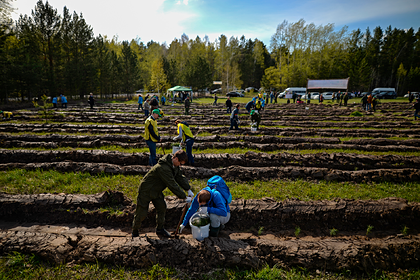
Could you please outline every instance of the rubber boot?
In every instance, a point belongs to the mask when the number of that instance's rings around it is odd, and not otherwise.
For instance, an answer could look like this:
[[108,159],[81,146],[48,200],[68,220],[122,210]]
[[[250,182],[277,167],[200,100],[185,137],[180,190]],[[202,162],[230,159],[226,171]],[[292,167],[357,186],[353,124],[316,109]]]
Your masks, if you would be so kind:
[[133,229],[132,231],[132,235],[133,239],[134,237],[138,237],[139,235],[139,231],[137,229]]
[[218,237],[219,232],[220,230],[220,226],[218,227],[212,227],[210,226],[209,236],[212,237]]
[[167,237],[171,237],[171,235],[168,231],[163,228],[164,229],[156,229],[156,233],[158,236]]

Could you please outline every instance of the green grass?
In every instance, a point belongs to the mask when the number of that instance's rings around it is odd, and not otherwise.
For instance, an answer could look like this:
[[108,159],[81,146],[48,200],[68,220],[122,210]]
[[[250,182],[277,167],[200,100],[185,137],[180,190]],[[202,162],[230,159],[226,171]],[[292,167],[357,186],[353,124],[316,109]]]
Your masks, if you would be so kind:
[[[400,197],[412,202],[420,202],[420,182],[396,183],[384,182],[380,183],[358,184],[347,182],[332,182],[322,181],[316,183],[300,180],[280,180],[239,182],[227,181],[234,199],[260,199],[266,197],[271,197],[278,201],[290,198],[295,198],[306,201],[341,198],[354,199],[379,199],[389,197]],[[17,170],[5,171],[0,172],[0,181],[1,191],[10,194],[68,193],[92,194],[110,190],[121,191],[133,200],[137,197],[138,187],[142,176],[138,175],[134,176],[110,175],[103,174],[96,176],[85,173],[62,173],[55,171],[29,171],[18,169]],[[206,180],[192,179],[190,183],[195,193],[206,186]],[[163,194],[167,195],[173,195],[167,188]]]
[[[345,153],[349,154],[372,155],[389,155],[412,156],[420,156],[420,152],[412,152],[380,151],[367,151],[348,149],[324,149],[302,150],[297,149],[295,150],[286,150],[264,151],[263,153],[272,154],[284,153],[297,154],[307,154],[330,153]],[[147,147],[141,148],[128,148],[128,149],[118,146],[112,145],[114,146],[105,146],[97,148],[80,148],[60,147],[53,150],[60,151],[83,150],[95,150],[118,151],[122,153],[142,153],[144,152],[149,153],[149,149]],[[226,154],[224,153],[232,154],[244,154],[247,152],[251,152],[262,153],[262,151],[255,149],[244,149],[239,147],[235,148],[221,149],[208,149],[198,150],[193,148],[193,154]],[[46,151],[50,151],[52,149],[46,148],[29,148],[32,150]],[[159,145],[157,147],[157,154],[163,154],[161,149]],[[22,150],[22,148],[16,147],[14,148],[6,148],[9,150]],[[165,154],[169,152],[169,149],[165,149]]]
[[228,269],[215,270],[199,277],[196,276],[192,278],[182,272],[169,268],[163,267],[157,264],[148,269],[132,269],[123,267],[107,265],[99,263],[76,265],[67,266],[63,264],[59,265],[52,265],[38,257],[33,255],[26,255],[18,253],[12,253],[4,257],[0,257],[0,279],[16,280],[25,279],[90,279],[94,280],[123,279],[132,279],[151,280],[162,279],[181,280],[191,279],[214,280],[240,280],[244,279],[255,280],[273,280],[278,279],[301,280],[308,280],[312,279],[325,280],[365,279],[400,280],[412,280],[420,278],[420,270],[408,271],[402,270],[397,273],[378,271],[369,274],[365,273],[357,275],[352,275],[351,271],[345,271],[333,273],[323,271],[311,272],[301,268],[284,269],[276,266],[272,267],[265,265],[259,270],[250,270]]

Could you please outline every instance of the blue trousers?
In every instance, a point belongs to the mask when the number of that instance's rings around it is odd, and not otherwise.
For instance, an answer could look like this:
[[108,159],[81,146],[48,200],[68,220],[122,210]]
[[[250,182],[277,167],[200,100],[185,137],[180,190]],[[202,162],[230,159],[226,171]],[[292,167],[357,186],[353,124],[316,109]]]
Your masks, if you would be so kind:
[[149,160],[149,164],[150,166],[154,166],[157,162],[156,157],[156,142],[154,142],[151,140],[146,140],[146,144],[148,145],[150,153]]
[[187,139],[185,143],[186,145],[186,152],[188,157],[188,161],[191,166],[195,165],[194,164],[194,158],[192,154],[192,147],[194,143],[194,139],[190,138],[191,139]]

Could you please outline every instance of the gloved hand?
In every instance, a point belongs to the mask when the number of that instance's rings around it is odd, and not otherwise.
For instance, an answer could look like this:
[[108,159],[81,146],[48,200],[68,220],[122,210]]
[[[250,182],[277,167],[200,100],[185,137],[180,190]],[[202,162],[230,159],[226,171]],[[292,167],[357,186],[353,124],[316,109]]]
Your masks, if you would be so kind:
[[185,227],[185,226],[181,224],[179,227],[179,228],[178,232],[181,233],[182,233],[182,232]]
[[191,203],[191,202],[193,198],[193,197],[188,196],[185,200],[186,203]]
[[177,140],[177,136],[173,137],[173,140],[176,141]]
[[203,206],[204,207],[200,207],[198,210],[198,214],[199,213],[207,214],[207,207]]
[[194,197],[194,193],[190,190],[192,189],[188,190],[188,196],[193,197]]

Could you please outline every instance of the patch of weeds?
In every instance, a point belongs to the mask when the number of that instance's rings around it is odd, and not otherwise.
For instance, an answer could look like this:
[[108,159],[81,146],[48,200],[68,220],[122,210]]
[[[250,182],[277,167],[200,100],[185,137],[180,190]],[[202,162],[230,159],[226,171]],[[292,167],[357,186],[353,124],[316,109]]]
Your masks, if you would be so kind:
[[374,226],[370,225],[368,225],[366,233],[366,236],[368,236],[374,228]]
[[358,111],[355,111],[351,113],[350,116],[359,117],[363,116],[363,114],[362,113]]
[[294,233],[296,237],[298,237],[301,231],[300,227],[299,226],[295,228],[295,232]]
[[336,236],[338,232],[338,229],[333,228],[331,229],[330,230],[330,236]]

